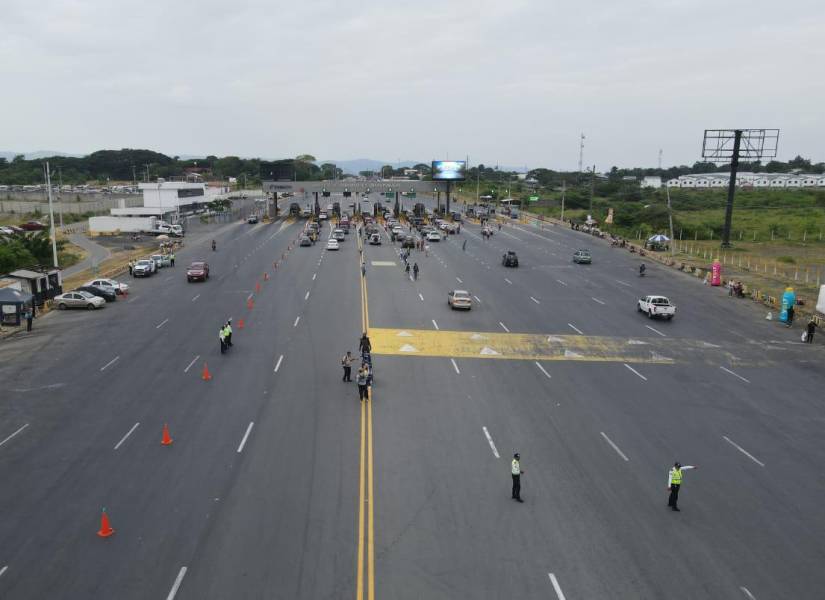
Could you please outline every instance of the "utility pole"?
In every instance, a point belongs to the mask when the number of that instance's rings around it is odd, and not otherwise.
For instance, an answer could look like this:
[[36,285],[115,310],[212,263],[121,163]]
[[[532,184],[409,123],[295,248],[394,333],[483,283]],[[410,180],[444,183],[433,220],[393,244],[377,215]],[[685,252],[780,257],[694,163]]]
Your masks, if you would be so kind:
[[62,186],[63,188],[62,179],[62,167],[58,167],[59,177],[58,200],[59,206],[59,210],[60,226],[62,231],[64,223],[63,223],[62,200]]
[[136,173],[136,169],[135,165],[132,165],[133,175],[133,185],[136,189],[137,187]]
[[562,223],[564,221],[565,201],[566,183],[563,179],[562,186],[561,211],[561,219]]
[[667,204],[669,221],[670,237],[670,242],[671,256],[675,256],[674,239],[674,231],[673,226],[672,211],[671,200],[669,190],[669,186],[666,186]]
[[578,168],[579,178],[583,172],[583,156],[585,136],[583,132],[580,135],[580,148]]
[[49,162],[47,161],[45,165],[48,194],[49,211],[50,215],[51,235],[53,254],[53,259],[54,267],[58,268],[58,259],[56,243],[56,234],[53,211],[52,194]]
[[590,215],[592,215],[593,205],[594,190],[595,174],[595,170],[596,166],[594,164],[591,173],[590,198],[589,209]]
[[661,170],[662,168],[662,160],[663,150],[661,149],[659,149],[658,156],[658,169]]
[[144,164],[145,170],[145,182],[148,183],[149,181],[149,164]]

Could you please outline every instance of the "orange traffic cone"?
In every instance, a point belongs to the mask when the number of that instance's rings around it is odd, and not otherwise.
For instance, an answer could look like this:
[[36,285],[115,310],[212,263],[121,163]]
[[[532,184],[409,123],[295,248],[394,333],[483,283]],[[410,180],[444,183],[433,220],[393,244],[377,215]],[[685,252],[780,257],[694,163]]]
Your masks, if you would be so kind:
[[244,319],[240,318],[238,322],[238,329],[241,330],[244,328]]
[[260,283],[258,282],[256,282],[255,289],[256,293],[259,293],[261,289]]
[[211,380],[212,376],[208,369],[207,363],[205,361],[202,373],[202,380],[207,381]]
[[111,527],[105,506],[102,510],[100,529],[96,534],[100,537],[108,537],[114,534],[115,530]]
[[162,439],[162,445],[167,446],[172,445],[173,441],[170,435],[168,425],[164,424],[163,428]]

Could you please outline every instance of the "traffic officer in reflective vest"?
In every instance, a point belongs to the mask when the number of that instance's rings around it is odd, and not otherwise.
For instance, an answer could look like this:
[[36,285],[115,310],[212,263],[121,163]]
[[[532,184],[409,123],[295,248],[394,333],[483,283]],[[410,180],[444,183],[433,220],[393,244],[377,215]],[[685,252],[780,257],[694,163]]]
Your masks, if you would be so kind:
[[511,464],[512,484],[512,498],[519,502],[523,502],[520,496],[520,477],[523,472],[520,466],[520,453],[515,453]]
[[232,328],[231,323],[233,319],[229,318],[225,325],[225,338],[227,347],[233,346],[232,341]]
[[685,470],[698,468],[694,466],[687,465],[683,466],[679,462],[675,462],[674,467],[670,469],[668,477],[668,489],[670,493],[668,502],[668,506],[674,511],[681,511],[678,507],[678,496],[683,476],[682,471]]

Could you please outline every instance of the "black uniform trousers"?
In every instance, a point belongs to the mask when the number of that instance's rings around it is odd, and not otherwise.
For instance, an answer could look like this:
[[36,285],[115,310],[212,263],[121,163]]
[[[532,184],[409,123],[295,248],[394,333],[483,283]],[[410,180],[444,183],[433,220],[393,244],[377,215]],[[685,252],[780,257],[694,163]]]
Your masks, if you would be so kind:
[[670,487],[670,493],[668,502],[668,506],[673,508],[677,508],[679,490],[680,488],[680,484],[672,484]]
[[512,499],[520,499],[520,475],[512,474]]
[[351,382],[351,371],[352,367],[350,366],[345,366],[343,367],[344,373],[343,378],[342,380],[346,382]]

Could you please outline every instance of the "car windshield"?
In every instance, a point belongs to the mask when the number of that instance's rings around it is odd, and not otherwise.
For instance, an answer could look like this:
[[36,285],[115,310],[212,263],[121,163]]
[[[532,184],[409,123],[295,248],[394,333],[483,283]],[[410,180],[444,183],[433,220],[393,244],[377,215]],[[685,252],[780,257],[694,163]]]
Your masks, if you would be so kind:
[[89,298],[93,298],[96,297],[92,294],[86,291],[82,290],[76,292],[83,297],[88,299]]

